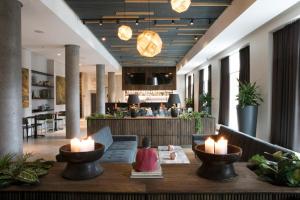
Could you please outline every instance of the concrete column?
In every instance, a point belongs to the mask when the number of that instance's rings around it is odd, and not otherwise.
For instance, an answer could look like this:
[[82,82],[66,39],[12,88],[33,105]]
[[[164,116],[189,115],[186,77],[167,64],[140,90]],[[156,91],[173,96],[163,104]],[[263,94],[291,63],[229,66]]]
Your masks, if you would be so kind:
[[99,65],[96,65],[96,109],[97,113],[105,114],[105,65],[101,64],[97,64]]
[[22,124],[22,90],[21,61],[21,8],[22,6],[20,2],[16,0],[0,0],[0,25],[1,29],[0,38],[0,109],[1,113],[0,122],[0,155],[11,153],[17,154],[19,155],[23,153]]
[[108,72],[108,102],[114,102],[116,101],[115,97],[116,99],[116,85],[115,72]]
[[79,75],[79,51],[80,47],[76,45],[66,45],[65,48],[65,65],[66,89],[66,93],[65,91],[66,97],[66,138],[70,139],[76,137],[80,137],[80,90],[79,86],[80,82]]

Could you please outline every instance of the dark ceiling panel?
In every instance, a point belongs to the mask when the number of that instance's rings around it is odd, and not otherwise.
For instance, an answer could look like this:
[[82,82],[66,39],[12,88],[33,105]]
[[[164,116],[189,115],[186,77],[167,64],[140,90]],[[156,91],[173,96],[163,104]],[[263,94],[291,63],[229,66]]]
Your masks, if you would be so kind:
[[[71,7],[81,20],[85,21],[86,25],[120,63],[123,66],[175,66],[192,47],[196,41],[195,36],[199,39],[226,8],[226,6],[191,6],[186,12],[179,14],[172,10],[170,3],[124,3],[124,0],[65,0],[67,4]],[[136,49],[136,37],[139,32],[149,28],[158,32],[163,42],[163,48],[160,54],[153,58],[141,57]],[[133,38],[127,42],[119,39],[117,35],[117,28],[123,24],[129,25],[133,30]],[[120,19],[118,25],[116,22],[116,13],[125,11],[126,4],[126,12],[154,12],[154,15],[134,15],[139,18],[129,19]],[[198,0],[192,0],[192,2],[225,3],[230,4],[232,0],[208,0],[204,1]],[[180,20],[174,20],[174,24],[169,20],[157,20],[155,26],[153,18],[175,18]],[[115,18],[111,20],[104,19],[105,16],[111,16]],[[103,18],[103,26],[100,26],[98,22]],[[136,19],[139,19],[139,24],[137,27],[135,24]],[[192,18],[195,25],[189,25]],[[105,42],[101,41],[102,36],[106,38]],[[153,19],[149,23],[145,18]],[[126,14],[126,17],[131,16]]]

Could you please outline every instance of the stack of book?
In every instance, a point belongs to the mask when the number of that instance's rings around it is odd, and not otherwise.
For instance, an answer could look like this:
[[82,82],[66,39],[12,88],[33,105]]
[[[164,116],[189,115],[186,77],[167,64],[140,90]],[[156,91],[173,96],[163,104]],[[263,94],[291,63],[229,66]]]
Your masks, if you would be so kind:
[[149,172],[138,172],[133,169],[132,169],[131,173],[131,177],[129,178],[163,178],[162,171],[162,169],[160,165],[159,165],[157,170]]

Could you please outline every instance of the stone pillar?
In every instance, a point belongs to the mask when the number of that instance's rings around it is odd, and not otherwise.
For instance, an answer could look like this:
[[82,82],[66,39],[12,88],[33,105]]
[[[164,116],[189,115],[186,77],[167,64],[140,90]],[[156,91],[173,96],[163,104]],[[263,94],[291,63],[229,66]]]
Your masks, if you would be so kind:
[[108,72],[108,102],[116,102],[116,85],[115,72]]
[[0,38],[0,109],[1,113],[0,122],[0,155],[11,153],[17,154],[19,155],[23,153],[22,124],[22,90],[21,61],[21,8],[22,6],[20,2],[16,0],[0,0],[0,25],[1,29]]
[[99,65],[96,65],[96,112],[101,114],[105,114],[105,65],[101,64],[97,64]]
[[65,48],[65,67],[66,93],[65,91],[66,97],[66,138],[70,139],[76,137],[80,137],[80,92],[79,65],[79,51],[80,47],[76,45],[66,45]]

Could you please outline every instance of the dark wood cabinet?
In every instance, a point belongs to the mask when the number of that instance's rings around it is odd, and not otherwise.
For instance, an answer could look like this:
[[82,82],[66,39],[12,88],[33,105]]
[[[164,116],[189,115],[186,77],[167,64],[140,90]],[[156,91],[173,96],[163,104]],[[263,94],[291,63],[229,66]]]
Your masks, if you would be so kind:
[[[176,90],[176,67],[123,67],[122,70],[122,89],[125,90]],[[154,77],[158,78],[157,79],[158,85],[153,85],[149,84],[149,80]]]

